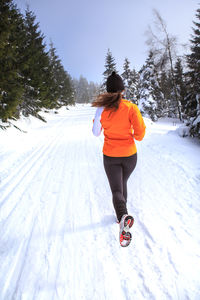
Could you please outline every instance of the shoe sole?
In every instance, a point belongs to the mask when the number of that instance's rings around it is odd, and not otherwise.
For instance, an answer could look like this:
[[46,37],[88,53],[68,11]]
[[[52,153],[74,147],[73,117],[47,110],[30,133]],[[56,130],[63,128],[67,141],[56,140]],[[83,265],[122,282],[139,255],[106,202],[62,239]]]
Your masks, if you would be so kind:
[[134,218],[131,216],[129,215],[125,217],[124,222],[124,227],[122,232],[126,232],[125,233],[129,232],[130,228],[133,226],[134,222]]
[[125,247],[129,246],[130,242],[131,244],[132,236],[130,232],[126,232],[128,233],[122,234],[120,236],[120,243],[121,247]]
[[[120,236],[120,245],[123,247],[127,247],[130,243],[132,239],[132,236],[130,232],[129,231],[132,226],[133,226],[134,222],[134,218],[131,216],[129,215],[125,217],[124,222],[124,227],[122,232]],[[126,241],[125,245],[124,243],[123,245],[123,241]]]

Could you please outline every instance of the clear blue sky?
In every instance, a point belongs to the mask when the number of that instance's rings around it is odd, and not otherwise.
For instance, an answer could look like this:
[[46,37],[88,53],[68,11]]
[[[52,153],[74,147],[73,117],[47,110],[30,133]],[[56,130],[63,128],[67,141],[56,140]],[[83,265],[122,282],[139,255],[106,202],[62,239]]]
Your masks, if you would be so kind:
[[45,40],[48,45],[51,38],[64,67],[72,77],[78,78],[81,74],[90,81],[99,82],[102,80],[102,74],[104,70],[105,56],[109,47],[116,61],[118,71],[121,73],[124,60],[126,56],[131,63],[131,67],[134,67],[138,71],[146,60],[148,48],[145,43],[146,37],[144,33],[149,25],[153,23],[153,15],[152,10],[157,9],[167,24],[169,33],[177,36],[180,43],[188,43],[191,33],[196,10],[199,8],[199,0],[13,0],[23,13],[27,4],[37,17],[42,32],[45,36]]

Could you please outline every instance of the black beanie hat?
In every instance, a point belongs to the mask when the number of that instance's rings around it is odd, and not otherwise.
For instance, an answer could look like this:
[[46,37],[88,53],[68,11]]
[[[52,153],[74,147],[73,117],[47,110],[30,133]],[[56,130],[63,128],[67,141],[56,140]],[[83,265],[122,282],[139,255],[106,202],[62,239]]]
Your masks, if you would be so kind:
[[122,78],[117,74],[116,73],[114,70],[111,75],[107,78],[107,80],[106,84],[107,92],[113,93],[123,91],[125,89]]

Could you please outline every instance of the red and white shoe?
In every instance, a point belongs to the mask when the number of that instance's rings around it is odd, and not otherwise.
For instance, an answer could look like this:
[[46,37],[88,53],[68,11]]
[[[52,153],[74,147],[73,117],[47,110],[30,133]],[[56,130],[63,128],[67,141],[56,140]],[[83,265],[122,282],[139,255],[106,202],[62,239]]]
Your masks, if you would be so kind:
[[120,225],[120,229],[119,236],[120,244],[122,247],[126,247],[130,244],[132,237],[131,233],[129,232],[131,227],[133,226],[134,222],[134,218],[130,215],[124,214],[126,215],[123,215],[119,224]]

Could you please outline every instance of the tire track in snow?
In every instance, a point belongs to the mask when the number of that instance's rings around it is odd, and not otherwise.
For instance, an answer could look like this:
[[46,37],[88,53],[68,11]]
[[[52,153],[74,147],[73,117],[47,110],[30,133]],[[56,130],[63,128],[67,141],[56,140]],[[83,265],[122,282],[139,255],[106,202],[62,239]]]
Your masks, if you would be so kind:
[[[74,214],[73,209],[74,201],[77,201],[74,191],[78,188],[76,188],[78,170],[76,164],[78,152],[80,150],[74,151],[73,141],[72,146],[69,140],[68,147],[65,148],[63,157],[65,157],[64,161],[62,161],[61,175],[57,176],[60,178],[59,191],[57,195],[57,202],[55,202],[56,206],[53,210],[53,214],[50,214],[50,220],[47,227],[48,229],[47,233],[48,243],[48,252],[47,254],[49,263],[49,267],[47,277],[48,281],[52,282],[52,286],[54,286],[54,293],[52,290],[52,295],[45,296],[49,299],[49,298],[54,299],[54,298],[63,299],[62,297],[59,298],[60,293],[66,297],[65,293],[62,288],[64,286],[63,281],[61,269],[66,257],[66,248],[69,252],[69,247],[66,247],[68,238],[70,238],[66,236],[66,230],[70,222],[70,228],[75,226],[73,218]],[[42,292],[37,288],[35,288],[35,298],[39,297]],[[47,181],[44,185],[44,189],[47,187]],[[57,156],[61,157],[61,152],[59,152]],[[72,207],[70,211],[70,203],[72,203]],[[35,286],[40,285],[39,281]],[[65,181],[61,181],[64,177]],[[69,216],[71,217],[69,222]],[[72,260],[72,255],[70,259]]]
[[[81,132],[80,134],[82,138],[79,143],[79,147],[75,149],[74,158],[74,167],[73,180],[69,182],[70,190],[68,196],[69,197],[68,201],[67,214],[69,218],[69,223],[66,234],[64,236],[64,247],[59,269],[57,282],[58,288],[57,294],[55,294],[55,298],[62,299],[65,297],[68,299],[78,299],[80,294],[85,295],[86,299],[90,299],[97,295],[99,296],[94,299],[105,299],[100,296],[100,291],[95,286],[95,282],[92,286],[85,286],[83,279],[84,276],[88,276],[88,272],[89,272],[91,280],[98,275],[99,270],[101,267],[101,263],[99,263],[95,254],[98,248],[97,242],[98,242],[97,238],[98,234],[93,229],[97,227],[94,210],[95,203],[91,204],[94,200],[90,178],[87,160],[88,154],[85,150],[86,144],[90,141],[81,135],[85,132]],[[71,288],[65,291],[65,290],[60,283],[64,281],[66,286]],[[66,277],[63,281],[62,272],[66,272]],[[76,272],[71,274],[70,265]],[[97,285],[102,281],[101,275]],[[74,200],[76,203],[76,208],[74,211]],[[83,151],[79,151],[80,147]],[[79,183],[77,187],[77,182]]]
[[[50,147],[54,144],[55,144],[57,140],[53,139],[52,138],[48,144],[44,143],[40,148],[36,147],[36,149],[27,157],[23,163],[24,164],[20,164],[18,168],[7,178],[3,181],[7,181],[2,185],[1,184],[0,188],[2,191],[6,189],[8,186],[10,190],[11,189],[6,195],[2,194],[2,199],[0,203],[0,208],[4,203],[9,195],[14,192],[15,189],[22,180],[23,180],[33,167],[48,149]],[[61,120],[58,125],[55,127],[59,127],[60,123],[64,123]],[[32,164],[29,166],[30,162]],[[13,183],[14,180],[14,185]]]
[[[10,211],[4,221],[3,222],[1,217],[1,227],[3,226],[4,222],[8,221],[9,218],[23,199],[23,195],[26,194],[27,190],[28,189],[31,182],[38,176],[38,172],[45,163],[49,158],[49,156],[55,153],[56,153],[57,143],[59,139],[62,135],[61,131],[60,133],[57,137],[50,140],[50,142],[40,148],[39,147],[40,151],[36,151],[35,156],[34,154],[34,159],[31,165],[29,165],[29,159],[25,166],[22,170],[21,175],[19,172],[19,178],[15,181],[11,190],[9,189],[3,199],[0,205],[0,206],[7,204],[7,205],[11,206],[10,201],[10,196],[13,195],[16,190],[23,190],[18,194],[17,198],[19,199],[16,203],[16,199],[14,205],[14,206]],[[1,206],[1,214],[3,215],[4,219],[5,217],[5,209],[3,210]],[[6,200],[9,200],[9,204],[7,203],[8,201]],[[45,175],[48,176],[48,174]]]
[[[53,144],[52,144],[50,149],[49,144],[45,149],[48,149],[48,153],[51,153],[53,158],[53,154],[55,154],[59,145],[54,146],[55,143],[56,145],[56,139]],[[37,172],[40,167],[39,165],[34,173],[33,173],[34,175],[32,179],[33,179],[38,176],[38,172]],[[44,188],[47,188],[47,183],[46,179],[49,178],[48,175],[49,174],[46,174],[46,178],[44,180]],[[33,216],[35,216],[35,211],[38,211],[35,209],[37,205],[37,201],[35,205],[32,209],[33,213],[32,211]],[[28,185],[22,194],[26,194],[27,191],[29,187]],[[55,203],[52,216],[55,211],[56,206],[57,204],[55,200]],[[13,211],[16,207],[16,206],[20,204],[21,203],[17,203],[17,204],[13,210],[11,212],[9,216],[9,217],[11,216]],[[6,228],[6,230],[8,236],[9,234],[9,227]],[[42,157],[44,152],[46,151],[44,150],[43,153],[40,153],[40,157]],[[5,235],[6,233],[4,232],[3,231],[3,226],[1,229],[3,234]],[[49,226],[49,231],[53,229],[51,228],[53,227]],[[38,158],[37,159],[37,163],[39,163]],[[43,191],[41,191],[41,196],[43,193]],[[63,134],[60,134],[60,138],[61,136]],[[23,181],[21,183],[23,186]],[[5,220],[8,221],[8,218]],[[19,220],[16,221],[19,222]],[[10,223],[9,225],[11,225]],[[53,220],[53,217],[52,218]],[[2,238],[2,235],[1,236]]]
[[[62,299],[63,298],[59,298],[59,276],[63,257],[64,247],[65,233],[68,221],[67,219],[68,213],[68,199],[70,199],[70,195],[69,192],[65,194],[66,190],[64,187],[67,185],[72,186],[73,176],[68,176],[67,182],[61,182],[59,186],[58,202],[57,203],[50,223],[48,236],[50,236],[52,232],[55,232],[56,227],[57,236],[55,236],[54,242],[55,246],[55,250],[56,256],[54,262],[54,269],[52,265],[51,268],[55,270],[53,272],[54,276],[53,278],[51,273],[51,279],[54,284],[54,291],[51,298],[52,300],[57,298]],[[67,147],[66,146],[64,153],[64,159],[60,178],[64,178],[67,179],[66,172],[68,169],[68,163],[67,163],[69,159]],[[72,170],[75,162],[73,151],[70,159],[73,163],[71,166]],[[61,221],[57,224],[58,217]],[[57,243],[55,243],[55,238],[57,241]]]
[[[54,206],[50,215],[48,219],[49,221],[47,226],[48,230],[46,233],[48,241],[48,244],[51,244],[51,233],[55,231],[55,227],[59,232],[58,227],[53,225],[56,225],[56,215],[57,211],[63,208],[61,204],[60,203],[61,201],[58,195],[58,202],[54,200]],[[42,189],[38,192],[38,195],[43,195],[45,194],[45,190],[48,189],[50,183],[52,179],[51,176],[47,176],[50,175],[46,173],[46,178],[44,178],[44,181],[42,185]],[[62,146],[59,142],[59,138],[61,142],[62,144],[62,138],[63,134],[61,133],[55,147],[50,147],[53,149],[52,154],[50,160],[52,160],[54,156],[53,154],[57,153],[58,148]],[[62,165],[61,171],[61,175],[59,175],[60,180],[61,182],[63,178],[67,178],[65,172],[67,167],[67,163]],[[36,208],[35,210],[36,204],[33,209],[33,215],[35,215],[36,211],[38,211]],[[60,186],[60,193],[62,193],[62,187],[63,183],[61,183]],[[71,161],[75,162],[74,155],[71,157]],[[59,236],[57,240],[58,244],[55,245],[59,247],[59,238],[60,240]],[[66,151],[67,147],[65,147],[65,153],[64,155],[67,159]],[[29,187],[27,187],[24,192],[25,195]],[[46,257],[48,257],[49,248],[46,253]],[[37,177],[37,172],[34,173],[34,177]],[[62,249],[60,245],[60,250],[56,248],[58,250],[57,252],[61,251]],[[53,281],[56,282],[56,274]],[[62,224],[61,224],[62,228],[66,226]],[[67,201],[65,201],[65,206],[67,205]],[[59,264],[61,263],[58,263],[58,271],[59,269]],[[70,184],[70,181],[65,184]],[[73,180],[73,178],[71,175],[71,180]],[[47,229],[41,228],[45,231]],[[60,159],[57,156],[58,160]],[[72,164],[71,167],[73,169]],[[54,228],[54,230],[53,231],[53,226]]]
[[[24,241],[19,249],[17,257],[15,259],[14,266],[16,267],[12,268],[11,269],[10,274],[7,275],[8,281],[5,285],[3,291],[3,295],[2,293],[3,298],[2,299],[10,300],[15,299],[17,299],[18,290],[20,278],[21,278],[25,265],[26,260],[30,245],[32,237],[36,222],[36,217],[33,222],[29,237],[26,243],[25,241]],[[13,284],[12,289],[9,287],[10,281]]]
[[[41,146],[36,146],[34,150],[29,150],[27,151],[31,153],[22,161],[24,162],[20,161],[19,161],[17,169],[16,166],[13,172],[12,170],[12,174],[8,175],[2,182],[0,187],[3,189],[13,181],[13,180],[24,167],[25,166],[31,161],[32,161],[32,158],[34,158],[35,154],[41,150],[39,149],[41,149],[46,146],[45,141],[43,141]],[[55,123],[57,124],[53,126],[53,130],[60,127],[60,126],[63,122],[63,120],[59,120]],[[28,133],[26,133],[25,136],[28,135]],[[33,139],[35,138],[33,135]],[[51,129],[52,131],[52,126]],[[17,159],[18,161],[18,156]],[[25,155],[24,153],[23,155]],[[38,133],[39,135],[39,132]]]

